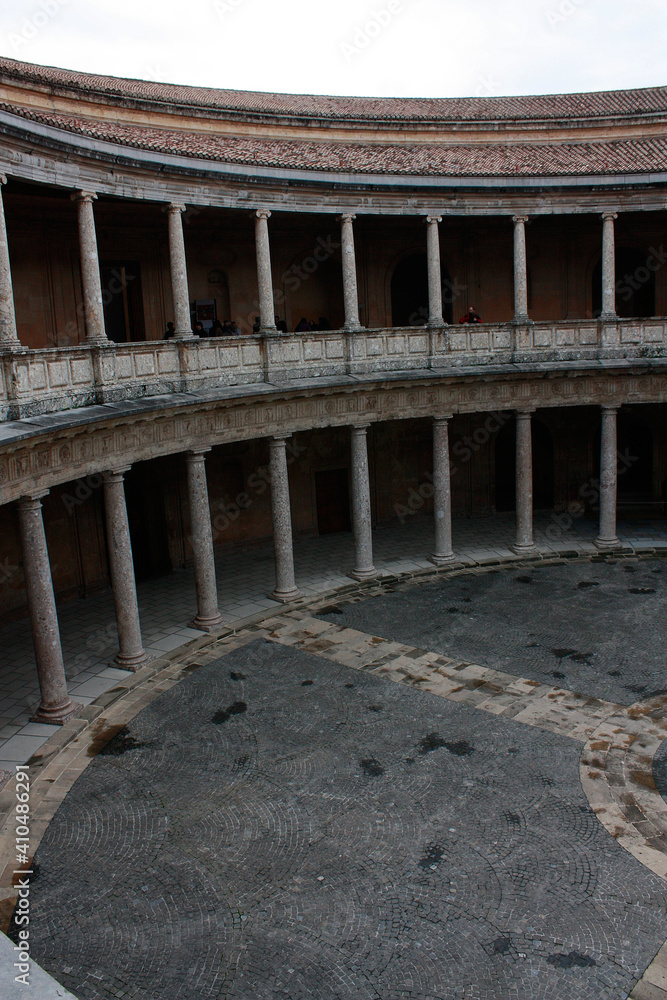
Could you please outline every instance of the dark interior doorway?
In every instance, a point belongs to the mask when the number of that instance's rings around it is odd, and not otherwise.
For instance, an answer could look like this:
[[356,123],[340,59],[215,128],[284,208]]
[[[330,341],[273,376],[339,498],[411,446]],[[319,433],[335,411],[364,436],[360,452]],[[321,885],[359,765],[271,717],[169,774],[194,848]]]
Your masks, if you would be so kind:
[[[425,252],[417,252],[403,259],[395,268],[391,281],[392,326],[422,326],[427,323],[429,316],[429,306],[427,264],[427,256]],[[452,323],[451,281],[447,269],[441,268],[443,291],[443,317],[446,323]]]
[[[656,312],[655,301],[655,273],[647,267],[647,262],[651,254],[638,249],[617,247],[615,259],[616,289],[616,311],[619,316],[625,318],[643,318],[655,316]],[[602,307],[602,265],[600,259],[594,268],[592,278],[592,297],[593,317],[599,317]]]
[[102,294],[106,332],[109,339],[118,343],[146,340],[141,283],[140,266],[138,262],[108,263],[101,268]]
[[153,463],[138,463],[129,470],[125,477],[125,491],[135,573],[137,581],[169,573],[172,567],[168,544],[168,534],[163,491],[160,479],[156,474]]
[[320,471],[315,473],[316,506],[318,530],[319,535],[351,530],[349,487],[349,476],[347,467]]
[[[535,510],[552,510],[554,506],[554,447],[552,434],[548,427],[538,419],[533,417],[531,424],[533,475],[533,506]],[[497,512],[513,512],[516,508],[516,422],[514,418],[501,429],[497,437],[495,449],[495,504]]]

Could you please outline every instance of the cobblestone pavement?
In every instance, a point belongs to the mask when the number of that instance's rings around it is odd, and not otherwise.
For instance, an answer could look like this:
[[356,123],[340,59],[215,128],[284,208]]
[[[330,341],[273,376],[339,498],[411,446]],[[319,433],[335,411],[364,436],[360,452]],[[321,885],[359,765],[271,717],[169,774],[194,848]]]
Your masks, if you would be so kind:
[[418,586],[398,587],[397,591],[354,603],[342,603],[322,616],[332,623],[439,652],[443,654],[608,701],[627,705],[667,692],[664,622],[667,618],[667,562],[661,559],[629,560],[538,566],[463,575]]
[[[167,1000],[172,998],[390,1000],[625,1000],[667,937],[667,886],[614,841],[596,818],[579,784],[579,741],[487,713],[278,642],[258,639],[200,665],[193,656],[187,677],[151,702],[94,757],[62,803],[40,844],[31,898],[34,957],[82,1000]],[[99,750],[112,732],[102,730],[89,752]]]

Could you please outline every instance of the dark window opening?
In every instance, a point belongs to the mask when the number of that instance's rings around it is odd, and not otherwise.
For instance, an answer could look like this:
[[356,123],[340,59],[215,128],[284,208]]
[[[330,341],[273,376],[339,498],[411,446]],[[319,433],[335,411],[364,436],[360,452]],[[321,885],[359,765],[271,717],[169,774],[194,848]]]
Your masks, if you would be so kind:
[[140,266],[136,261],[103,265],[101,269],[102,293],[106,332],[109,339],[117,343],[124,343],[132,341],[142,341],[146,339],[141,285]]

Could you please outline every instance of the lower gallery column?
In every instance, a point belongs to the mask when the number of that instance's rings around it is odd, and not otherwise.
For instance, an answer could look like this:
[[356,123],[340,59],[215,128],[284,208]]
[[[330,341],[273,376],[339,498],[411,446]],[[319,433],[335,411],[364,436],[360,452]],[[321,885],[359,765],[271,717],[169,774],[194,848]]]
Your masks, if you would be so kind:
[[276,586],[270,597],[285,604],[301,596],[295,581],[288,469],[286,454],[286,437],[276,437],[270,440],[270,467],[271,497],[276,576]]
[[519,554],[534,552],[536,548],[533,537],[533,491],[531,410],[516,411],[516,541],[512,550]]
[[355,566],[350,576],[361,581],[371,579],[379,575],[373,564],[373,549],[369,473],[367,443],[367,429],[369,424],[351,427],[351,452],[353,527],[355,546]]
[[455,560],[452,545],[451,504],[451,488],[448,425],[451,415],[434,417],[433,426],[433,477],[434,497],[435,549],[429,560],[437,566],[444,565]]
[[617,464],[618,460],[617,429],[617,407],[602,406],[600,470],[600,514],[599,535],[595,542],[598,548],[617,548],[621,543],[617,536]]
[[148,661],[149,657],[142,644],[132,552],[124,487],[124,473],[129,470],[125,468],[121,470],[107,471],[103,475],[105,508],[111,580],[115,607],[119,644],[119,651],[111,665],[134,671]]
[[198,611],[196,616],[191,623],[192,627],[208,632],[221,625],[224,620],[218,608],[217,588],[210,511],[205,463],[205,455],[211,448],[206,448],[186,453],[187,475],[191,528],[191,542],[193,554]]
[[19,499],[18,508],[26,589],[41,697],[39,705],[31,721],[61,725],[74,716],[83,706],[72,701],[68,694],[50,566],[42,513],[41,498],[49,492],[45,491],[37,494]]

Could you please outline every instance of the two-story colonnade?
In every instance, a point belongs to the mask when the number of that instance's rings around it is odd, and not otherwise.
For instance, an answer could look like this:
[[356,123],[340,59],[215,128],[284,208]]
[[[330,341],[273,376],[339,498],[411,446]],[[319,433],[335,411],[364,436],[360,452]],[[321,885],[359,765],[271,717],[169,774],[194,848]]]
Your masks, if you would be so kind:
[[[132,670],[145,660],[134,579],[194,563],[197,596],[194,623],[204,631],[219,627],[214,549],[274,537],[275,573],[265,584],[281,602],[297,596],[292,537],[351,530],[357,580],[375,576],[372,527],[390,522],[423,483],[424,512],[434,519],[432,560],[446,566],[456,558],[450,518],[516,509],[516,553],[534,553],[533,509],[562,510],[575,503],[600,522],[597,543],[602,550],[617,547],[617,507],[661,513],[667,474],[667,239],[667,89],[540,97],[448,99],[352,99],[216,91],[78,74],[0,59],[0,170],[3,176],[0,234],[0,566],[18,569],[0,574],[0,606],[5,621],[30,614],[42,697],[38,719],[61,723],[74,712],[65,679],[55,600],[112,586],[117,619],[119,665]],[[458,322],[472,305],[482,322]],[[228,326],[208,336],[214,319]]]

